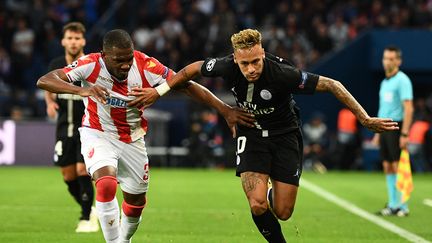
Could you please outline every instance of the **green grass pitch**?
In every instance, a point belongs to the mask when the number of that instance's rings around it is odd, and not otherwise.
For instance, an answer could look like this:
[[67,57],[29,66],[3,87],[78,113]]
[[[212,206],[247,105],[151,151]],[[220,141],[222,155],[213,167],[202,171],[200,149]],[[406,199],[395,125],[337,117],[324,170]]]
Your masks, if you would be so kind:
[[[242,191],[239,178],[235,177],[233,170],[197,170],[152,168],[148,198],[148,204],[144,211],[142,223],[133,239],[134,242],[223,243],[243,243],[265,242],[255,228],[250,215],[246,199]],[[74,231],[79,215],[79,209],[67,191],[58,169],[53,167],[10,167],[2,166],[0,170],[0,242],[103,242],[102,232],[77,235]],[[403,238],[347,211],[305,189],[300,187],[294,215],[290,220],[281,223],[285,236],[289,242],[407,242]],[[380,173],[343,172],[332,172],[322,175],[311,173],[304,173],[303,178],[348,201],[369,212],[374,212],[382,207],[386,201],[384,176]],[[432,198],[432,174],[414,175],[415,188],[410,201],[411,215],[406,218],[389,217],[385,219],[427,240],[432,241],[432,208],[423,204],[424,198]]]

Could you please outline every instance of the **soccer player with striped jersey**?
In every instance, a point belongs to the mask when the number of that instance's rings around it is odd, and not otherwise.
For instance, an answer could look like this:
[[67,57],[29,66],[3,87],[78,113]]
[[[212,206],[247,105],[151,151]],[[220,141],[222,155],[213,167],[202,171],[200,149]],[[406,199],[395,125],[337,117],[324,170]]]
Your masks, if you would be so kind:
[[[173,87],[180,85],[190,79],[200,75],[211,77],[221,76],[226,80],[232,82],[232,92],[238,105],[255,115],[256,122],[254,127],[245,126],[240,122],[238,127],[237,138],[237,176],[241,177],[242,186],[248,200],[253,220],[262,235],[268,242],[281,243],[285,241],[278,219],[285,220],[290,218],[294,209],[302,168],[303,145],[300,129],[299,115],[291,94],[311,94],[315,92],[331,92],[354,113],[361,124],[375,132],[398,129],[397,124],[390,119],[370,117],[362,107],[340,82],[326,77],[302,71],[294,67],[282,58],[264,52],[261,42],[261,35],[257,30],[247,29],[232,35],[231,40],[234,54],[220,58],[208,58],[204,61],[199,61],[191,64],[182,69],[178,74],[158,88],[136,89],[143,93],[141,102],[144,106],[151,105],[154,101]],[[267,182],[270,178],[273,188],[269,191]]]
[[[83,96],[85,110],[80,131],[82,146],[82,152],[88,172],[96,183],[96,206],[100,223],[106,242],[130,242],[132,236],[136,231],[141,220],[141,215],[146,203],[146,194],[149,182],[149,165],[143,136],[147,133],[147,120],[142,116],[143,110],[140,94],[130,95],[132,88],[157,87],[173,77],[173,71],[156,60],[138,51],[134,51],[133,44],[129,34],[123,30],[113,30],[104,35],[102,52],[90,54],[82,57],[75,62],[63,69],[57,69],[41,77],[38,81],[38,87],[54,93],[68,93]],[[230,128],[234,129],[235,124],[240,121],[253,126],[254,119],[250,114],[230,107],[217,98],[205,88],[191,81],[180,88],[186,93],[196,99],[213,107],[224,116]],[[117,183],[119,183],[124,197],[121,207],[121,218],[116,196]],[[81,87],[70,84],[76,81],[81,81]]]

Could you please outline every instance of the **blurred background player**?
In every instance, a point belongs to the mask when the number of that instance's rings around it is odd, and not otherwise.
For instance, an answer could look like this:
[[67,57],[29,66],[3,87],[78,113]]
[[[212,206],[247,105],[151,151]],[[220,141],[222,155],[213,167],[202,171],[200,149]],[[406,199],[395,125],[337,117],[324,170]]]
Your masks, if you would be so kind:
[[[94,191],[91,177],[88,175],[81,152],[81,146],[80,137],[78,129],[81,125],[82,119],[84,112],[84,105],[81,96],[69,94],[56,94],[46,91],[45,96],[48,116],[52,119],[57,119],[56,138],[54,161],[55,166],[60,166],[63,178],[68,187],[70,193],[81,207],[81,216],[75,232],[97,232],[99,228],[96,215],[91,214],[91,210],[94,197]],[[65,55],[56,58],[51,61],[48,68],[49,71],[62,68],[71,64],[79,58],[84,55],[83,49],[86,43],[84,35],[86,30],[83,24],[76,22],[67,23],[63,28],[63,36],[61,43],[65,51]],[[75,85],[81,85],[78,81]]]
[[406,149],[408,144],[408,136],[413,117],[414,110],[413,105],[413,90],[410,78],[403,72],[399,68],[402,62],[402,52],[397,46],[389,46],[384,49],[382,62],[385,73],[385,79],[382,80],[379,92],[379,106],[378,117],[388,117],[399,123],[400,130],[389,131],[374,135],[373,143],[379,144],[381,156],[383,160],[382,165],[386,177],[388,196],[388,200],[387,205],[377,213],[384,216],[395,215],[402,217],[407,216],[409,211],[406,203],[401,204],[401,196],[396,187],[397,171],[401,149]]
[[356,164],[355,162],[359,154],[361,146],[358,131],[357,120],[354,114],[350,110],[346,108],[342,108],[338,113],[337,124],[337,145],[336,149],[334,153],[334,160],[336,169],[345,170],[355,169]]

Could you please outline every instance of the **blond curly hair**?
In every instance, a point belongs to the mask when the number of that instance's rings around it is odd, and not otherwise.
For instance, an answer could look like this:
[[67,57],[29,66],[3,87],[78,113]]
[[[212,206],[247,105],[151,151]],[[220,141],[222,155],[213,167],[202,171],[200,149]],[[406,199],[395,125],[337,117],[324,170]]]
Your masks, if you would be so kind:
[[242,49],[251,48],[257,44],[261,44],[261,38],[262,40],[261,34],[258,30],[252,29],[246,29],[234,34],[231,36],[231,40],[232,46],[234,50]]

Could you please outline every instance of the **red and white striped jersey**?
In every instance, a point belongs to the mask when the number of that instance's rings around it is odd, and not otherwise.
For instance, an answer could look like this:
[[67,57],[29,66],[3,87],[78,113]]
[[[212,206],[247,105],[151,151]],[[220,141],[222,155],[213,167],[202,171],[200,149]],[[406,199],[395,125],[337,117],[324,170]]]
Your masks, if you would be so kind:
[[93,97],[85,97],[83,100],[85,107],[85,113],[82,120],[82,126],[88,127],[102,131],[117,139],[127,143],[135,141],[145,135],[147,130],[147,121],[142,115],[142,110],[132,107],[127,107],[127,101],[133,100],[135,97],[126,95],[134,87],[154,87],[159,85],[169,79],[173,75],[173,71],[154,58],[150,57],[139,51],[134,51],[134,60],[127,79],[123,81],[118,81],[110,75],[102,58],[100,53],[93,53],[82,57],[73,63],[63,69],[70,82],[81,81],[81,86],[86,87],[97,84],[108,89],[109,93],[107,100],[107,104],[100,103]]

